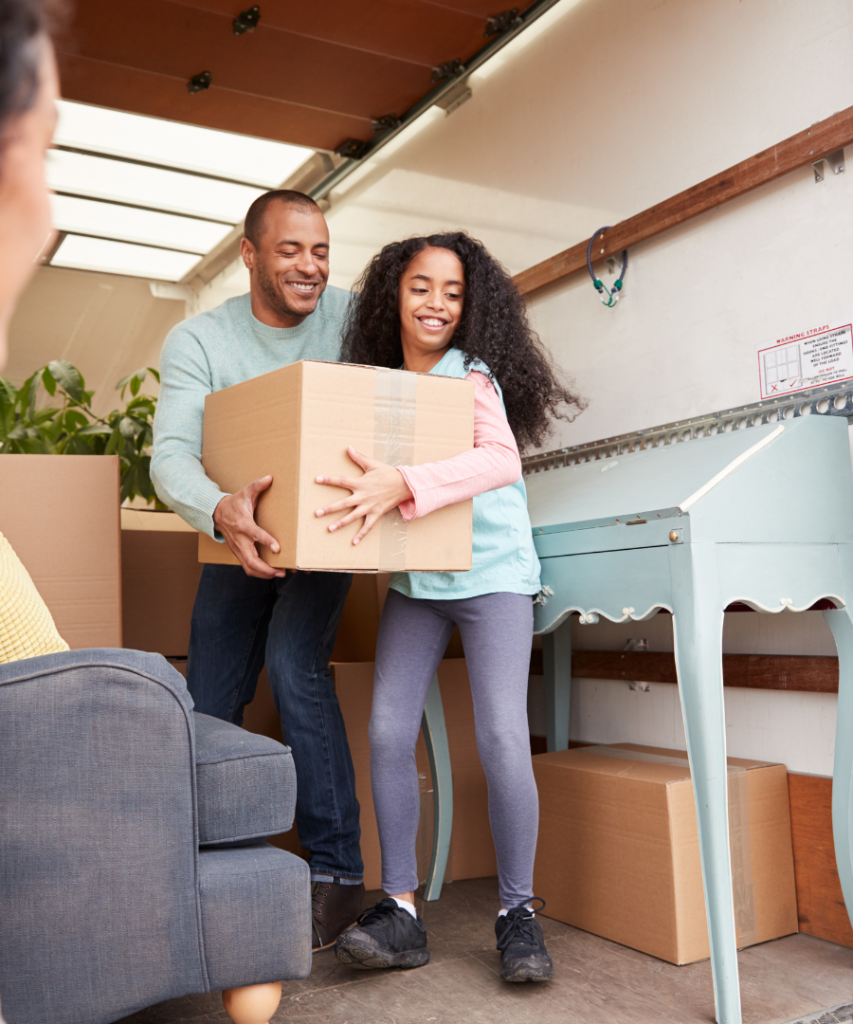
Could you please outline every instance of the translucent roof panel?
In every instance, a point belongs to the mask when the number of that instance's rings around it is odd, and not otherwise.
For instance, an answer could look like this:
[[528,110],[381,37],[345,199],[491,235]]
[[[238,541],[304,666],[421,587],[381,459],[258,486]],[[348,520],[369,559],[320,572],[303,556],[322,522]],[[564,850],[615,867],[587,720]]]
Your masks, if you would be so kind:
[[245,136],[83,104],[60,100],[57,105],[59,117],[54,139],[55,145],[127,158],[240,181],[268,188],[278,187],[314,154],[310,149],[253,137]]
[[215,180],[175,171],[149,167],[93,155],[52,150],[47,153],[47,176],[49,186],[56,191],[104,199],[176,213],[192,215],[235,225],[242,220],[249,206],[264,190],[256,187]]
[[139,208],[72,196],[53,194],[51,198],[54,226],[61,231],[157,246],[205,255],[215,247],[231,230],[230,225],[146,210]]
[[159,248],[69,234],[65,236],[50,262],[54,266],[175,282],[184,277],[198,261],[198,255]]

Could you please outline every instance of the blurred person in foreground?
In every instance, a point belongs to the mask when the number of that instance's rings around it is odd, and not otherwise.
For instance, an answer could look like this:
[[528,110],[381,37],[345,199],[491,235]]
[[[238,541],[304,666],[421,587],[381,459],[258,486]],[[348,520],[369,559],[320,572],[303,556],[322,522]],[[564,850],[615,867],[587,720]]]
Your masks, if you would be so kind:
[[38,257],[52,239],[51,214],[45,176],[45,155],[55,127],[58,78],[53,48],[47,35],[45,5],[37,0],[0,0],[0,372],[6,364],[8,326],[17,301],[37,266]]
[[[53,237],[48,191],[45,180],[45,155],[55,127],[58,78],[53,49],[47,34],[45,5],[36,0],[0,0],[0,373],[6,364],[8,327],[16,302],[37,266],[38,256]],[[0,531],[0,663],[67,650],[39,593],[8,541]],[[2,525],[3,498],[0,494],[0,529]]]

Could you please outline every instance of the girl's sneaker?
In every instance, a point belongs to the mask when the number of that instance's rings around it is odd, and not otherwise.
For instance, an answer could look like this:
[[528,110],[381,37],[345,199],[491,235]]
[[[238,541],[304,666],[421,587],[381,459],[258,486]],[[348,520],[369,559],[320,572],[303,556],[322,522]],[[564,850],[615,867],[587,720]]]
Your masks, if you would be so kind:
[[415,968],[426,964],[430,959],[424,923],[419,915],[416,919],[407,911],[399,907],[393,899],[385,898],[361,914],[354,925],[342,932],[335,945],[336,956],[342,964],[362,969],[397,967],[404,968]]
[[[501,978],[508,982],[540,981],[551,980],[554,976],[553,963],[546,949],[542,930],[532,910],[524,904],[510,910],[506,915],[498,917],[495,925],[497,948],[501,953]],[[545,905],[544,900],[540,900],[541,904],[540,911]]]

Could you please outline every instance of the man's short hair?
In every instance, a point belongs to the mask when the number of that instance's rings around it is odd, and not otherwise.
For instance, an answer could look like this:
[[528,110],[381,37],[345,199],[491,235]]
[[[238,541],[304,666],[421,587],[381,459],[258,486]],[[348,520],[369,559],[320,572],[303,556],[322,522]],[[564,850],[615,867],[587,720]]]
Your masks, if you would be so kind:
[[307,213],[319,212],[321,207],[308,195],[299,191],[278,189],[266,192],[257,198],[250,207],[245,217],[244,230],[244,235],[253,245],[257,247],[264,231],[264,221],[267,209],[273,202],[281,202],[297,208],[302,212]]

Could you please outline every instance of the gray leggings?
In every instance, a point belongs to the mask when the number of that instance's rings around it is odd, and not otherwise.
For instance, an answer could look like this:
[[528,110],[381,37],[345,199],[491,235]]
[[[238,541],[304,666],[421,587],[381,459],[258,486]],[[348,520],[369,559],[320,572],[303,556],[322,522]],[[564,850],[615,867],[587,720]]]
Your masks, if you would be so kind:
[[415,752],[427,692],[456,624],[460,627],[472,690],[478,750],[488,783],[489,817],[496,850],[501,905],[508,909],[530,900],[538,824],[538,797],[532,768],[526,703],[532,638],[532,597],[502,592],[459,600],[411,599],[391,589],[385,605],[378,636],[370,737],[372,787],[382,853],[382,886],[387,894],[405,893],[417,889],[416,838],[419,819],[419,792]]

